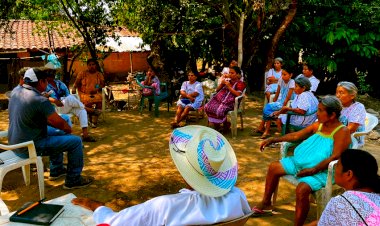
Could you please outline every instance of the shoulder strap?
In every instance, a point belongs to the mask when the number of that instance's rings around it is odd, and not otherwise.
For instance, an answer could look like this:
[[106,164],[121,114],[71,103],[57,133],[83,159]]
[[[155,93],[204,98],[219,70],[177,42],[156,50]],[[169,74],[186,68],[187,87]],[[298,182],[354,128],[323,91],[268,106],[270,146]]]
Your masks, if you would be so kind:
[[317,132],[320,132],[322,128],[323,124],[324,123],[320,123],[319,127],[318,128]]
[[338,130],[343,127],[345,126],[343,124],[335,128],[331,134],[330,135],[332,138]]
[[364,224],[368,226],[368,225],[361,215],[357,210],[352,204],[344,195],[339,195],[342,197],[346,200],[355,211],[359,216],[363,222]]

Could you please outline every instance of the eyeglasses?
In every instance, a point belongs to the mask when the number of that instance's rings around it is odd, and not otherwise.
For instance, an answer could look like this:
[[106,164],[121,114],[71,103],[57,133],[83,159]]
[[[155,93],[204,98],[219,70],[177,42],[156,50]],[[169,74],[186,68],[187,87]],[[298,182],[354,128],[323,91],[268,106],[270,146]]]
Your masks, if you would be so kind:
[[171,137],[171,143],[174,145],[173,149],[175,152],[182,153],[186,153],[186,151],[184,151],[178,148],[174,141],[173,137]]

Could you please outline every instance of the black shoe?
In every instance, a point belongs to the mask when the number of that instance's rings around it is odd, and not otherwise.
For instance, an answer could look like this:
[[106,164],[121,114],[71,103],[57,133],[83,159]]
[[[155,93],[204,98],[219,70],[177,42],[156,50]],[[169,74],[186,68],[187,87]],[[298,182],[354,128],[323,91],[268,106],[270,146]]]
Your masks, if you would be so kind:
[[87,137],[83,137],[82,135],[82,141],[85,142],[96,142],[96,139],[93,137],[88,135]]
[[67,172],[67,170],[68,169],[64,168],[57,173],[58,174],[53,174],[50,172],[49,180],[52,181],[56,180],[62,177],[66,176]]
[[82,176],[81,176],[78,182],[77,182],[73,184],[66,184],[66,182],[63,186],[63,189],[69,190],[70,189],[74,189],[86,187],[92,183],[93,182],[93,178],[92,177]]

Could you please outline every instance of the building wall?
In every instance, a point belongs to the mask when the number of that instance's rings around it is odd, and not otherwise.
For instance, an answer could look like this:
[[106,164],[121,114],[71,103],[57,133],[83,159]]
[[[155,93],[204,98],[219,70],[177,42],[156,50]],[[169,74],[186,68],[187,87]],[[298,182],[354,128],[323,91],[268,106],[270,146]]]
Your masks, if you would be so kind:
[[[111,54],[102,62],[100,62],[104,70],[105,75],[107,76],[110,81],[115,81],[123,80],[127,77],[129,72],[146,71],[149,66],[147,60],[147,58],[150,52],[131,52],[133,53],[125,52],[120,53],[116,52]],[[76,60],[73,67],[74,73],[74,79],[82,71],[87,69],[86,62],[81,62],[83,61]],[[69,64],[71,63],[69,60]],[[131,68],[132,65],[132,70]]]

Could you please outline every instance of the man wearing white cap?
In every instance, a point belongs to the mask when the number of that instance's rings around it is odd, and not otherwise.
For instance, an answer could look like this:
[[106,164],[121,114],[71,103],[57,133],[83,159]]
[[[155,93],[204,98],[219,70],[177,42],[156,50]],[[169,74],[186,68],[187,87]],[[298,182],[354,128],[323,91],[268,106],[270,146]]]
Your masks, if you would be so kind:
[[[50,180],[54,180],[66,175],[66,180],[63,189],[73,189],[87,186],[92,182],[92,178],[81,176],[83,165],[83,151],[82,142],[80,138],[71,134],[71,127],[56,113],[55,109],[48,99],[40,93],[45,91],[47,86],[47,74],[42,70],[35,68],[30,68],[25,72],[24,79],[24,84],[16,87],[12,92],[9,104],[9,121],[8,138],[9,144],[15,144],[28,141],[33,140],[36,148],[37,154],[50,157]],[[58,136],[49,136],[47,132],[47,124],[65,132],[66,134]],[[68,161],[67,170],[63,165],[63,152],[67,152],[68,156]],[[25,155],[28,153],[22,152],[18,152],[19,155]]]
[[71,202],[94,211],[94,219],[97,224],[104,223],[114,225],[203,225],[229,221],[251,213],[251,211],[245,195],[241,190],[234,186],[236,182],[238,168],[235,154],[230,144],[219,132],[207,127],[194,125],[178,128],[173,131],[169,142],[170,152],[173,160],[178,170],[187,184],[189,185],[189,189],[181,189],[179,193],[175,194],[160,196],[140,204],[125,209],[119,212],[114,212],[102,203],[86,198],[75,198]]
[[75,115],[79,118],[79,122],[82,129],[82,140],[85,142],[94,142],[96,141],[93,137],[88,134],[88,117],[87,112],[83,103],[74,96],[70,94],[69,90],[65,84],[61,81],[55,78],[55,71],[58,69],[57,66],[50,62],[43,66],[49,70],[47,79],[48,83],[46,90],[47,93],[51,92],[49,100],[53,103],[59,108],[59,112],[63,114],[73,113]]

